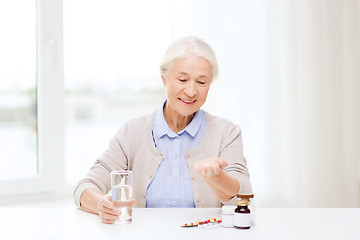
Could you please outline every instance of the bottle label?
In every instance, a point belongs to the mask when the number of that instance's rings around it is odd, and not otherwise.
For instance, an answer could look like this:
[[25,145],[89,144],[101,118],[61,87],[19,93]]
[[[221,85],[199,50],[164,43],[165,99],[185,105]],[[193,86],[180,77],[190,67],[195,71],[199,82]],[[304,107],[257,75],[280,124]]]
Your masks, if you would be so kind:
[[234,216],[234,226],[239,227],[250,227],[251,223],[251,220],[250,213],[235,213]]

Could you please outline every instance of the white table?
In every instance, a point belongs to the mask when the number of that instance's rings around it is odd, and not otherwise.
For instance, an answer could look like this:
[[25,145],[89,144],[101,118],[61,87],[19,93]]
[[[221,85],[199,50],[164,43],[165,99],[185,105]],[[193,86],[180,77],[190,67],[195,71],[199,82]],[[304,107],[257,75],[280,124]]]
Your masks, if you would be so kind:
[[275,239],[279,240],[284,239],[333,239],[360,240],[360,208],[354,209],[316,209],[256,208],[255,225],[249,230],[241,230],[233,228],[224,228],[220,226],[213,228],[182,228],[180,224],[216,217],[221,217],[221,209],[133,209],[133,223],[125,225],[111,225],[103,224],[98,216],[84,212],[75,208],[63,208],[46,207],[42,208],[0,208],[0,239],[91,239],[140,239],[144,240],[159,239],[180,239],[185,240],[196,239],[200,240],[207,239]]

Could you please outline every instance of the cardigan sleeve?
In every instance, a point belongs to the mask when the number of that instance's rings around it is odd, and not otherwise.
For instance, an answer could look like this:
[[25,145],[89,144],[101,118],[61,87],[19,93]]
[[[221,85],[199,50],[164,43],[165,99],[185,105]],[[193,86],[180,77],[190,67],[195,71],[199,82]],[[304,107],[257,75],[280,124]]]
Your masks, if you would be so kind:
[[80,208],[80,199],[82,194],[85,190],[89,188],[93,188],[99,190],[105,194],[109,192],[111,188],[110,174],[112,170],[126,169],[128,168],[127,153],[126,145],[127,131],[126,125],[121,128],[114,137],[110,140],[109,145],[105,152],[101,155],[92,167],[84,179],[80,180],[74,191],[73,196],[74,201],[76,206]]
[[247,166],[247,162],[243,154],[243,149],[241,133],[240,127],[237,125],[232,125],[225,133],[223,136],[223,139],[219,157],[227,161],[228,165],[224,170],[227,174],[235,178],[239,181],[240,186],[239,193],[247,194],[252,192],[252,188],[251,186],[249,172]]

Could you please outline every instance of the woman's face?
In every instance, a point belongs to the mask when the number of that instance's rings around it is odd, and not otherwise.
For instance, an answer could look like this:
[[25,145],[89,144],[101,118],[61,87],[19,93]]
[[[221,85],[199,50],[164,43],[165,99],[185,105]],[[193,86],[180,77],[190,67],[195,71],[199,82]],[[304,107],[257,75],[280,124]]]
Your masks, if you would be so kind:
[[184,58],[175,60],[169,70],[166,77],[162,79],[166,88],[168,100],[171,110],[184,117],[188,116],[196,112],[205,103],[212,79],[212,68],[209,62],[202,57],[194,56],[189,56]]

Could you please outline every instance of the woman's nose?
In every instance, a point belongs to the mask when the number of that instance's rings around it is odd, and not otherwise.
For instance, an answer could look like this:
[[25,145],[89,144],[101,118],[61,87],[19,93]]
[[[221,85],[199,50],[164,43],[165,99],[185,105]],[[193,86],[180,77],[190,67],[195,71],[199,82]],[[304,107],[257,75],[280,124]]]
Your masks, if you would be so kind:
[[192,97],[196,95],[197,93],[197,88],[195,84],[193,83],[189,83],[188,85],[187,83],[187,87],[186,85],[185,91],[184,91],[187,96]]

